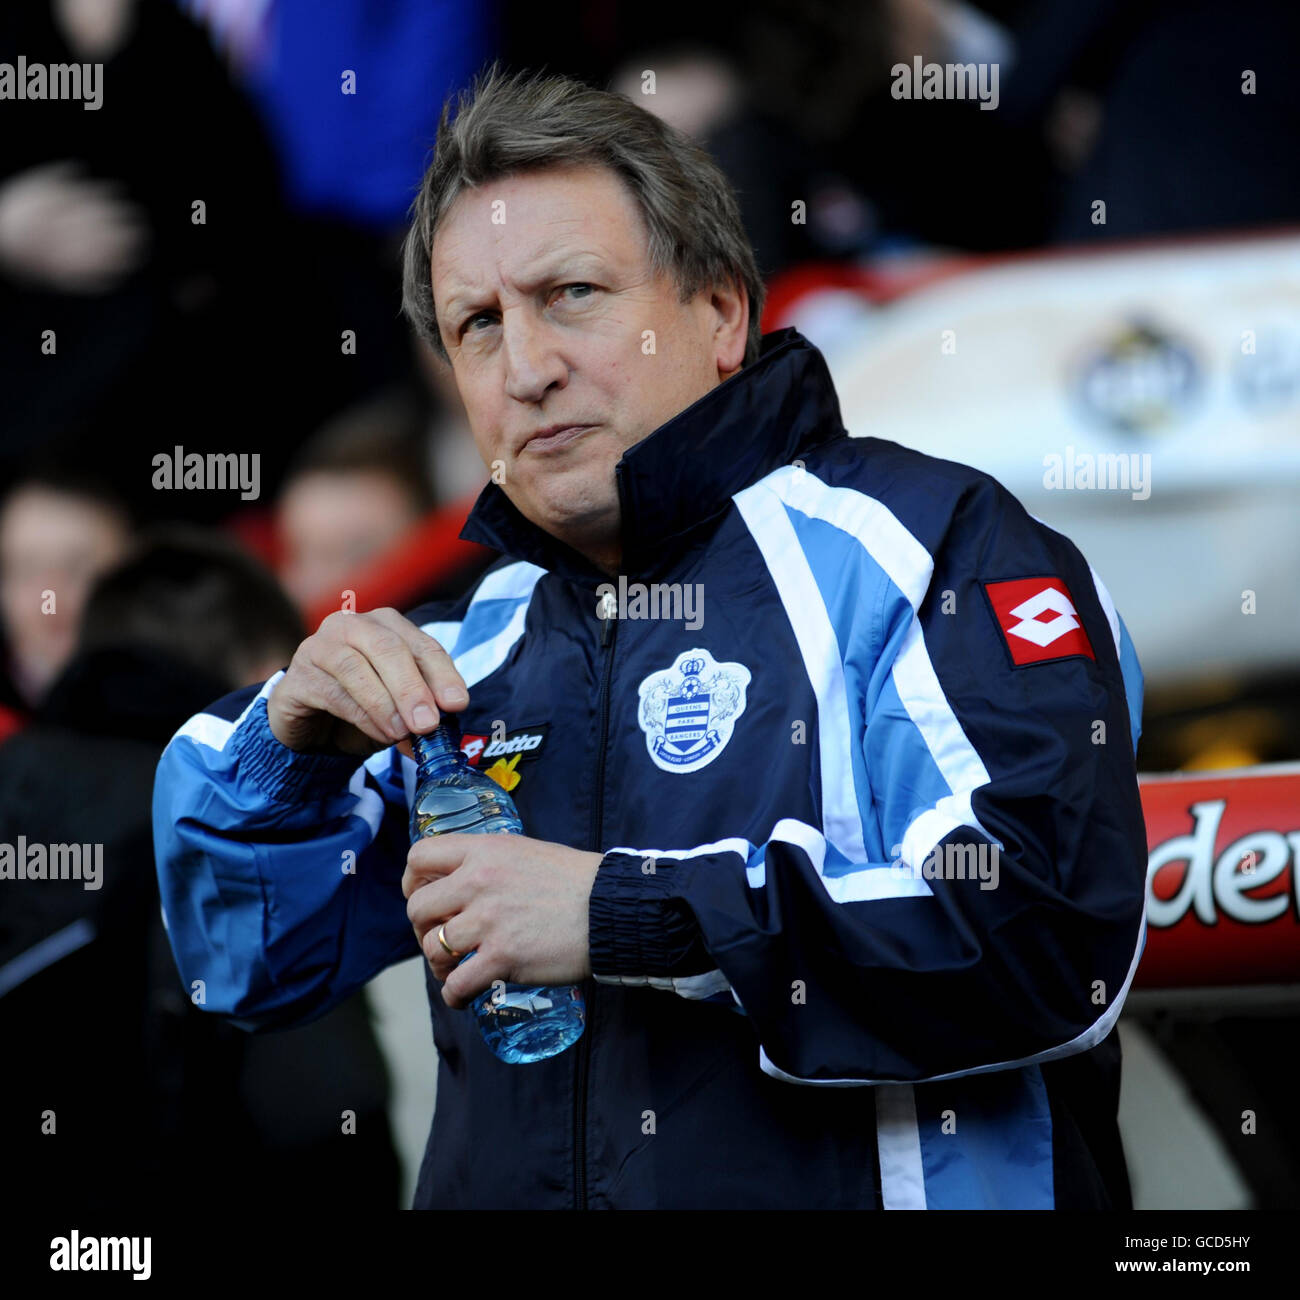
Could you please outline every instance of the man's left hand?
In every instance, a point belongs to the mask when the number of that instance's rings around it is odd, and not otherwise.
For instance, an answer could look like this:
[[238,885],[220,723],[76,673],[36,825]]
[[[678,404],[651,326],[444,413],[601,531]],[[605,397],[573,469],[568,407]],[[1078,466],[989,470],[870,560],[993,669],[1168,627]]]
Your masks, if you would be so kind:
[[[443,982],[443,998],[448,1006],[462,1009],[497,980],[522,985],[561,986],[576,983],[591,973],[588,938],[588,902],[602,854],[575,850],[563,845],[514,834],[447,834],[420,839],[410,850],[402,883],[409,918],[436,978]],[[442,925],[447,943],[460,954],[475,951],[474,959],[458,966],[462,956],[449,956],[437,938]]]

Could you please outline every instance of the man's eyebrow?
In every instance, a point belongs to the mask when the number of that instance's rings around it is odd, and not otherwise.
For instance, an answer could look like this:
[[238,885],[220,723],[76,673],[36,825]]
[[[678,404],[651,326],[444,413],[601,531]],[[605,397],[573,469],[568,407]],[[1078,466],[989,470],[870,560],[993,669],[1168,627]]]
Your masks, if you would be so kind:
[[[579,274],[584,268],[589,271],[602,270],[607,266],[606,259],[597,253],[589,251],[576,251],[563,254],[550,260],[532,276],[519,282],[520,287],[526,292],[535,290],[548,282],[569,274]],[[469,290],[457,290],[445,300],[442,309],[448,322],[453,323],[470,313],[484,309],[487,304],[485,300]]]

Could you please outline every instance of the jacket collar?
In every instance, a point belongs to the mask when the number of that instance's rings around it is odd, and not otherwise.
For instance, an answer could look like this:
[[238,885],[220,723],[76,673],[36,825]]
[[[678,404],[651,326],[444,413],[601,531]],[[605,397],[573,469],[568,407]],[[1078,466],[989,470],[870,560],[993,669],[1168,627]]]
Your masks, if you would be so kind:
[[[622,572],[630,577],[666,567],[700,531],[725,512],[731,496],[793,459],[802,449],[844,434],[838,401],[823,355],[793,327],[763,336],[759,359],[716,387],[626,451],[614,469],[620,501],[623,544]],[[496,483],[486,485],[473,507],[459,536],[591,586],[610,580],[583,556],[525,518]]]

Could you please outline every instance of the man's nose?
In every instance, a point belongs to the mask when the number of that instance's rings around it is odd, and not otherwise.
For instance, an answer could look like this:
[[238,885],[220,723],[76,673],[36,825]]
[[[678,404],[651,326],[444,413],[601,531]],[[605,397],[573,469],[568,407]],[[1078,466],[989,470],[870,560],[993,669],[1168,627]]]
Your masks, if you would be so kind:
[[505,363],[505,386],[508,396],[522,402],[539,402],[553,384],[563,387],[567,380],[568,368],[561,354],[554,332],[545,322],[529,317],[527,313],[517,310],[504,313],[502,323],[502,346]]

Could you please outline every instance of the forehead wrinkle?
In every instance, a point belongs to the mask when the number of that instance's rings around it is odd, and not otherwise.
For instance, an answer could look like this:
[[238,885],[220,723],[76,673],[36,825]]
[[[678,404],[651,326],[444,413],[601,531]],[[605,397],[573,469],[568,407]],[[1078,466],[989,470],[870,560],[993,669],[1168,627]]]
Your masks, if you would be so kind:
[[[553,259],[546,263],[546,272],[554,275],[566,260],[584,254],[600,259],[610,269],[626,260],[608,243],[610,221],[601,213],[594,220],[590,212],[552,212],[554,199],[541,202],[541,212],[534,212],[534,222],[544,224],[551,233],[549,238],[520,256],[521,267],[528,267],[549,253]],[[471,308],[482,309],[483,297],[491,294],[489,281],[500,280],[501,245],[510,232],[505,225],[495,225],[490,231],[498,262],[482,277],[474,276],[470,267],[462,277],[453,272],[451,290],[441,298],[434,289],[438,315],[450,322]],[[570,233],[566,228],[576,228],[583,238],[568,248],[555,249],[555,232]],[[526,271],[505,271],[504,282],[516,285],[526,292],[533,286],[524,278]],[[644,224],[632,207],[634,229],[631,237],[644,240]],[[445,231],[452,250],[468,241],[453,231]],[[494,201],[493,190],[473,194],[485,208]],[[627,208],[630,201],[628,196],[620,191],[621,206]],[[538,274],[538,282],[547,278],[547,274]],[[614,226],[621,227],[623,222],[615,219]]]
[[490,287],[479,288],[479,284],[504,283],[525,294],[534,291],[566,269],[579,265],[609,267],[614,260],[603,248],[577,245],[556,249],[552,241],[519,255],[517,269],[494,267],[494,273],[468,281],[453,281],[453,291],[445,298],[445,310],[449,316],[457,315],[471,306],[480,307],[493,291]]

